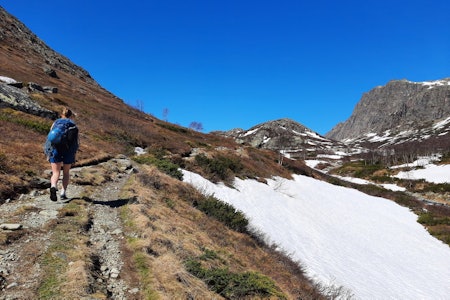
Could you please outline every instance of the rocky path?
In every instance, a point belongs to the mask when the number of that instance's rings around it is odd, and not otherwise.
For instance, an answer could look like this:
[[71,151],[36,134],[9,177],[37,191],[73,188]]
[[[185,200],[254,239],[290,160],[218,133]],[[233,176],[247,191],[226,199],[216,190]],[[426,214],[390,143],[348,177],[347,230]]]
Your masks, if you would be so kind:
[[[130,160],[124,157],[119,157],[100,164],[78,168],[73,168],[71,172],[71,183],[68,189],[69,200],[53,202],[49,200],[48,189],[36,190],[15,200],[10,201],[0,206],[0,274],[0,300],[25,299],[38,299],[38,290],[42,284],[43,271],[42,258],[47,255],[52,241],[54,232],[59,224],[64,223],[64,218],[70,218],[70,214],[65,215],[61,212],[70,202],[77,208],[76,201],[82,202],[78,209],[84,209],[88,219],[84,232],[80,232],[88,241],[86,245],[90,259],[90,281],[85,294],[106,295],[107,299],[133,299],[133,295],[139,292],[138,288],[127,284],[121,277],[123,262],[121,243],[124,237],[118,211],[119,207],[136,199],[120,199],[120,191],[134,169]],[[63,252],[55,251],[49,254],[58,258],[66,259]],[[100,299],[95,297],[88,297],[84,299]],[[66,265],[70,266],[74,263],[69,261]]]

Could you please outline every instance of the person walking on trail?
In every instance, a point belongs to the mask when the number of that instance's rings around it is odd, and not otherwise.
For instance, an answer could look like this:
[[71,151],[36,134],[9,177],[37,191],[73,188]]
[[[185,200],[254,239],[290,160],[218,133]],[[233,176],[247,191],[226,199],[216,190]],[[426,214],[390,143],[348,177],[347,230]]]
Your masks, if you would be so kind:
[[78,135],[78,129],[75,123],[71,118],[73,117],[73,113],[69,108],[64,108],[61,115],[61,118],[56,120],[52,125],[44,146],[44,152],[51,165],[52,173],[51,177],[50,198],[51,201],[57,201],[58,183],[60,176],[61,168],[63,172],[62,187],[60,194],[60,199],[67,199],[66,192],[69,183],[71,166],[75,163],[75,156],[79,146]]

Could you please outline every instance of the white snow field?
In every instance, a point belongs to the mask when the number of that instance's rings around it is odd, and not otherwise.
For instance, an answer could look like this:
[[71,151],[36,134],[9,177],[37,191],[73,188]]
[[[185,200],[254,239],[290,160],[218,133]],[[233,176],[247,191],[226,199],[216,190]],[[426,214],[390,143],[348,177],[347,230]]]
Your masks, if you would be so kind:
[[396,177],[404,179],[425,179],[425,181],[436,183],[450,183],[450,165],[440,165],[428,164],[422,169],[407,171],[403,171],[396,175]]
[[352,291],[355,299],[450,299],[450,247],[430,235],[423,226],[416,222],[417,215],[387,199],[370,196],[352,189],[336,186],[304,176],[294,176],[294,181],[278,178],[268,180],[268,185],[254,180],[235,179],[234,188],[227,187],[222,184],[214,184],[195,173],[184,171],[184,181],[190,183],[204,193],[211,194],[241,211],[249,218],[251,227],[264,234],[268,241],[277,245],[292,257],[303,265],[309,277],[320,283],[341,286]]

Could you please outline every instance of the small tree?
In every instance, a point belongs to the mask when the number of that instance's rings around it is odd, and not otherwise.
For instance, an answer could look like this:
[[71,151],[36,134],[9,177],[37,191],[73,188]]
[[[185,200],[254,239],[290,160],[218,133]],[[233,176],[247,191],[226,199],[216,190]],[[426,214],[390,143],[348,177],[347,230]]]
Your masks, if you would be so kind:
[[203,126],[201,122],[198,122],[194,121],[189,124],[189,128],[197,131],[203,131]]
[[169,109],[168,108],[164,108],[163,111],[163,120],[167,122],[168,120]]
[[136,99],[136,107],[139,111],[143,112],[144,110],[144,104],[142,100],[138,99],[137,101]]

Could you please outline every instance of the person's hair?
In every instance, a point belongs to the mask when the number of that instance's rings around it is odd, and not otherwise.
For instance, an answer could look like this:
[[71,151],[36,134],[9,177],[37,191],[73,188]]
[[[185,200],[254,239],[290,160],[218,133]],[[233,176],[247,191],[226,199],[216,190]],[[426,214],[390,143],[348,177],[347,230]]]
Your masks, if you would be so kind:
[[64,108],[61,114],[62,117],[69,118],[73,115],[72,111],[69,108],[65,107]]

